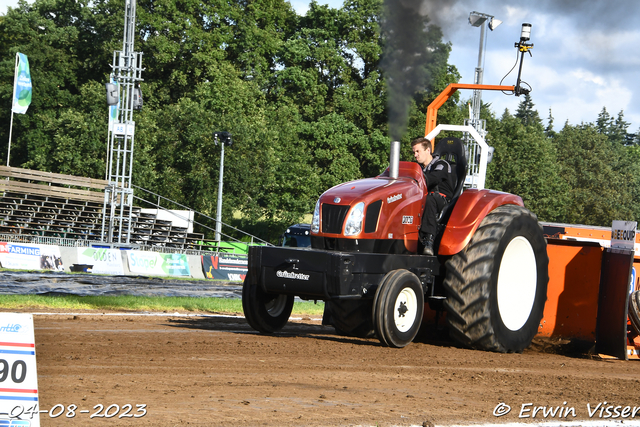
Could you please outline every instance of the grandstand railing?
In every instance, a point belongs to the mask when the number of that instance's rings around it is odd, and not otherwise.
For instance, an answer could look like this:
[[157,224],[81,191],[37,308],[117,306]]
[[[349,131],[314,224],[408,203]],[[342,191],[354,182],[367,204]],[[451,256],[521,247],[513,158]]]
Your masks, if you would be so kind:
[[[270,245],[270,243],[227,224],[221,224],[246,238],[250,242],[245,242],[222,232],[228,242],[218,242],[205,239],[204,233],[193,233],[187,228],[142,212],[139,206],[132,207],[132,237],[129,244],[109,244],[103,239],[101,222],[106,181],[102,180],[9,167],[0,166],[0,182],[0,235],[5,241],[78,247],[95,246],[127,247],[158,252],[175,253],[204,254],[223,252],[236,253],[247,245]],[[134,186],[139,195],[146,194],[148,198],[154,197],[158,203],[136,196],[137,200],[182,219],[214,233],[214,228],[192,218],[185,218],[164,206],[170,204],[192,212],[215,223],[215,219],[141,187]]]
[[[218,220],[201,212],[196,211],[184,205],[138,186],[132,184],[132,187],[145,193],[156,197],[159,202],[161,199],[174,205],[193,212],[216,223]],[[272,244],[258,237],[225,223],[221,221],[221,224],[226,227],[240,233],[250,239],[249,245],[262,244],[269,246],[273,246]],[[180,219],[185,220],[186,218],[169,209],[164,207],[159,204],[134,195],[135,199],[142,201],[154,207],[171,213]],[[220,234],[230,241],[241,243],[246,243],[225,233],[221,232]],[[193,223],[211,231],[215,232],[215,229],[200,222],[194,220]]]

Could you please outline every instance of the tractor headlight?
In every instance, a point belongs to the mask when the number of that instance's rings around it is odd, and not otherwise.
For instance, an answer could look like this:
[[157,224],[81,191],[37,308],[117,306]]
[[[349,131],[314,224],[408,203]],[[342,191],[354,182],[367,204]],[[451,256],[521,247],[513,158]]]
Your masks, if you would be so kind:
[[314,233],[319,233],[320,229],[320,218],[319,214],[320,206],[320,200],[318,199],[314,210],[311,227],[311,232]]
[[347,219],[345,227],[344,236],[350,236],[359,234],[362,230],[362,226],[364,215],[364,202],[361,202],[353,207]]

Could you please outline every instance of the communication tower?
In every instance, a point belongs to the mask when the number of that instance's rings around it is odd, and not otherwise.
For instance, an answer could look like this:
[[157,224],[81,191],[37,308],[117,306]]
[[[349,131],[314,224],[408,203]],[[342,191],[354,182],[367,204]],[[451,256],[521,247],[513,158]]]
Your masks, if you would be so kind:
[[105,192],[102,226],[102,240],[106,242],[129,244],[131,239],[133,197],[132,178],[135,126],[132,111],[142,109],[142,96],[139,84],[142,80],[142,52],[134,52],[136,0],[126,0],[123,43],[122,51],[114,51],[112,66],[111,82],[107,84],[107,102],[109,106],[108,154],[105,178],[108,182]]

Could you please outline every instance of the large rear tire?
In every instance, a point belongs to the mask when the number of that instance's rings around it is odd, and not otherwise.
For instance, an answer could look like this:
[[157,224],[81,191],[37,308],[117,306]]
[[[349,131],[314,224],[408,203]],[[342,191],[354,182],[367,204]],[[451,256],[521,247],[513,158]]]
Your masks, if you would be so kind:
[[242,298],[242,304],[245,317],[249,325],[254,329],[263,333],[273,333],[282,329],[287,323],[291,313],[294,301],[294,297],[290,295],[272,294],[264,292],[259,285],[249,283],[246,278],[243,285]]
[[639,291],[635,291],[630,295],[629,300],[628,316],[634,329],[636,333],[640,335],[640,289]]
[[485,217],[466,248],[447,262],[447,274],[444,285],[447,296],[445,303],[450,334],[455,340],[467,347],[500,352],[520,352],[529,346],[538,329],[542,318],[547,295],[548,273],[548,259],[546,243],[536,217],[526,209],[515,205],[506,205],[497,208]]
[[388,272],[379,285],[374,298],[372,317],[377,336],[382,343],[390,347],[401,348],[412,342],[419,330],[422,319],[424,307],[424,294],[421,283],[416,275],[406,270],[401,269]]

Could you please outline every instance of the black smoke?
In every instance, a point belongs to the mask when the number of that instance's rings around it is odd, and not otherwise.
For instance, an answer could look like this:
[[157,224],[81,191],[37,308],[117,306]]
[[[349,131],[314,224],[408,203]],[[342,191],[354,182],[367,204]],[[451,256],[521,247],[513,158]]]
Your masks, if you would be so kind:
[[423,89],[425,85],[428,41],[427,32],[429,20],[427,16],[421,14],[422,0],[385,0],[385,11],[382,26],[385,43],[381,65],[387,85],[387,100],[389,127],[389,135],[394,140],[400,140],[406,130],[411,98],[415,93]]

